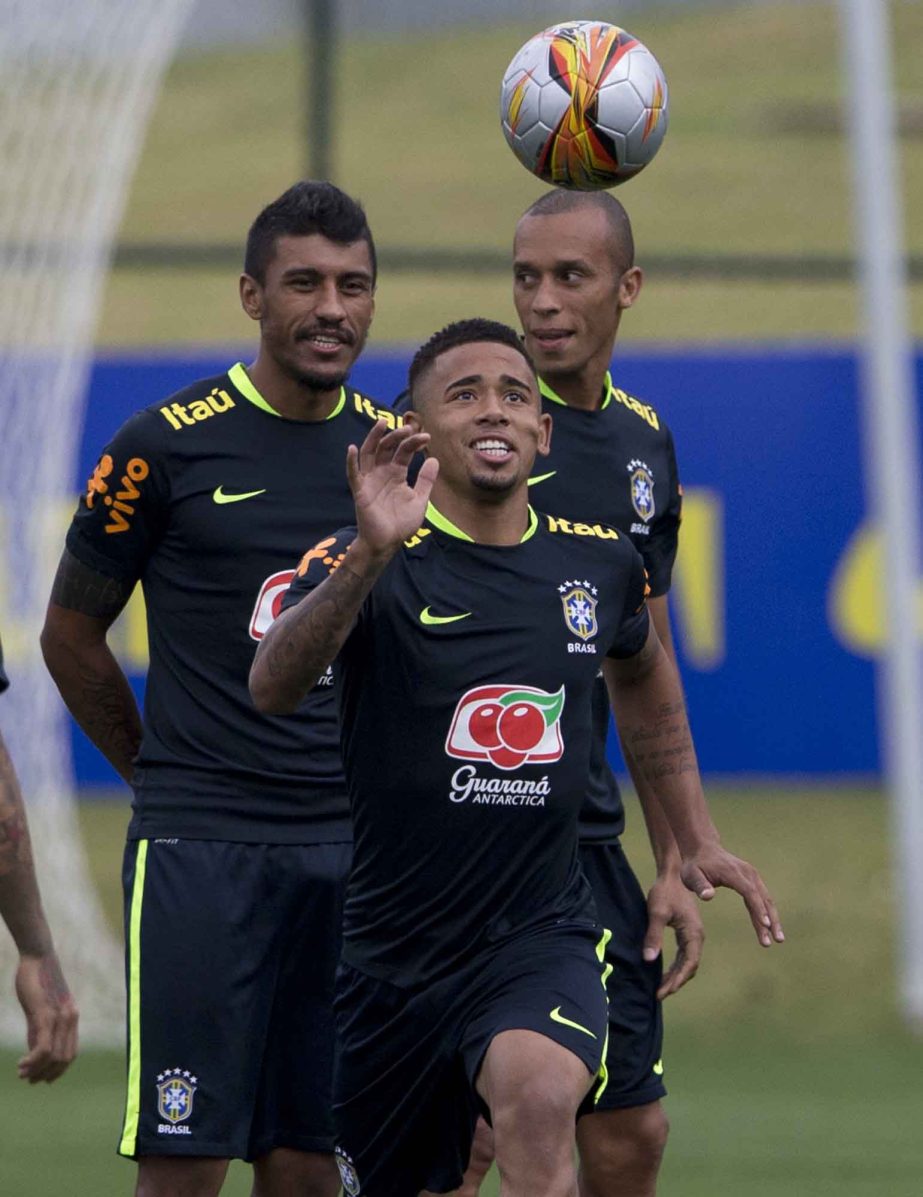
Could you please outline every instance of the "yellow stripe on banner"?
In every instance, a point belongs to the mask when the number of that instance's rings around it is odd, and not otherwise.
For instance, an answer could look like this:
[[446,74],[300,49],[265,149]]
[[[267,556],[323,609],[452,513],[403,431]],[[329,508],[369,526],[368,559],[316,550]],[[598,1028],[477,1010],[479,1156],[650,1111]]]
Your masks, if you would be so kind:
[[[596,947],[596,952],[599,962],[604,965],[601,981],[605,992],[608,1008],[608,993],[606,989],[606,985],[613,968],[611,964],[605,962],[605,949],[612,936],[610,929],[604,929],[603,934]],[[609,1029],[607,1020],[606,1034],[603,1048],[601,1066],[598,1074],[599,1078],[599,1084],[593,1096],[594,1105],[598,1102],[606,1088],[608,1083],[607,1057],[609,1040]]]
[[128,936],[129,940],[128,997],[128,1031],[129,1053],[126,1105],[122,1136],[119,1147],[119,1155],[134,1156],[136,1152],[140,1107],[141,1046],[140,1037],[141,1025],[140,978],[141,960],[140,927],[148,845],[149,840],[143,839],[138,841],[133,884]]

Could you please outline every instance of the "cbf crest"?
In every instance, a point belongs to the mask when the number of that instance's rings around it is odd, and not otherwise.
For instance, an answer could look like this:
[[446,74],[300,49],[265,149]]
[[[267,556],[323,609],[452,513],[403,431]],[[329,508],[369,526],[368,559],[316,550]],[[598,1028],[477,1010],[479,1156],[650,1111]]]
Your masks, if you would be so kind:
[[655,513],[654,488],[654,481],[652,473],[648,466],[642,461],[635,459],[630,461],[627,467],[630,473],[630,490],[632,506],[639,517],[646,523],[652,519]]
[[168,1124],[175,1124],[186,1121],[191,1116],[198,1079],[187,1070],[169,1069],[158,1075],[157,1081],[158,1099],[158,1113]]
[[352,1157],[341,1148],[335,1147],[335,1158],[344,1191],[350,1197],[358,1197],[361,1187]]
[[598,589],[586,580],[580,581],[565,581],[558,589],[564,610],[565,623],[569,631],[583,641],[587,641],[597,634],[598,628],[596,614]]

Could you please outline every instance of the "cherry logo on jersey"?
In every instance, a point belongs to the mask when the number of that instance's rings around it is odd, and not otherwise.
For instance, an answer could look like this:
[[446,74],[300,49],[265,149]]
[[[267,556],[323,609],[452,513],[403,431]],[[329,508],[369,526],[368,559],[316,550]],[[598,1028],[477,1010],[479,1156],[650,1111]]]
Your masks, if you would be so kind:
[[284,596],[295,575],[295,570],[288,569],[271,574],[262,585],[250,620],[249,633],[254,640],[260,641],[275,619],[280,614]]
[[449,756],[465,760],[487,760],[503,770],[515,770],[525,763],[557,761],[563,756],[563,741],[559,724],[565,697],[564,687],[552,694],[527,686],[489,685],[471,689],[459,700],[444,748]]

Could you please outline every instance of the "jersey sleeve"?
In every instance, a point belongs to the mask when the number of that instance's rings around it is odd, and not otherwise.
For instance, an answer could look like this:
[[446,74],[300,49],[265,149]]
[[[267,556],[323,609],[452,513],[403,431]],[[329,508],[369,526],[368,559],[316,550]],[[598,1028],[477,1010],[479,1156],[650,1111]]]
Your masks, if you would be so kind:
[[110,577],[135,580],[141,576],[148,558],[162,535],[166,523],[169,500],[169,477],[160,435],[153,413],[144,411],[130,418],[103,450],[88,480],[67,534],[67,549],[86,566]]
[[354,526],[342,529],[320,541],[304,554],[297,568],[293,579],[283,599],[281,610],[284,611],[296,605],[309,593],[335,572],[344,559],[349,548],[358,533]]
[[672,434],[665,428],[667,436],[666,448],[669,473],[669,501],[666,509],[652,523],[650,536],[640,548],[648,574],[651,596],[658,597],[667,593],[671,589],[672,573],[677,551],[679,530],[682,512],[682,488],[679,477]]
[[628,577],[620,619],[612,643],[607,650],[607,656],[615,658],[626,658],[636,655],[643,648],[648,636],[650,619],[646,601],[651,589],[648,583],[647,574],[642,557],[626,539],[619,541],[631,552],[626,564]]

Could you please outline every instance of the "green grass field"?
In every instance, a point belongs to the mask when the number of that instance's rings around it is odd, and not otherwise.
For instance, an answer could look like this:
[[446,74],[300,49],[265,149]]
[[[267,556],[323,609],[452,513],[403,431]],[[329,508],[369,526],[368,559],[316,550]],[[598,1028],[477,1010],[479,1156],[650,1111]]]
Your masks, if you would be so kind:
[[[886,808],[879,794],[867,790],[728,787],[712,786],[713,811],[729,846],[759,862],[782,909],[788,940],[782,948],[759,949],[736,899],[724,893],[705,911],[709,937],[702,971],[686,990],[668,1002],[666,1060],[673,1130],[660,1193],[670,1197],[919,1197],[923,1172],[923,1086],[923,1042],[905,1031],[895,1011],[893,919]],[[55,1087],[29,1090],[15,1082],[13,1053],[0,1054],[0,1192],[18,1197],[88,1197],[131,1192],[132,1168],[113,1155],[122,1098],[122,1059],[118,1053],[88,1052]],[[101,897],[112,919],[118,918],[118,872],[126,812],[121,803],[83,804],[81,819]],[[647,859],[638,816],[631,810],[626,842],[634,860]],[[248,1193],[247,1168],[237,1165],[224,1191],[234,1197]]]
[[[841,95],[837,7],[789,3],[633,11],[630,29],[654,48],[665,69],[671,89],[671,128],[655,164],[618,192],[632,212],[640,254],[727,253],[850,255],[852,249],[850,147],[842,134],[823,125],[838,113]],[[511,54],[535,28],[530,24],[343,42],[335,100],[338,133],[336,179],[364,200],[381,246],[507,248],[516,216],[543,190],[513,158],[501,136],[497,116],[498,83]],[[257,210],[304,171],[300,46],[183,57],[174,65],[153,119],[122,228],[124,241],[240,242]],[[628,338],[712,342],[728,338],[851,337],[856,333],[858,308],[851,284],[678,281],[652,273],[642,301],[625,324]],[[239,343],[253,334],[237,303],[235,272],[119,270],[110,281],[99,331],[105,346],[159,343]],[[507,279],[501,275],[386,273],[381,277],[374,343],[420,340],[449,319],[472,313],[513,319]],[[892,2],[899,99],[917,130],[923,98],[917,48],[923,43],[923,5],[912,0]],[[913,217],[923,206],[923,137],[902,139],[906,235],[911,252],[923,253],[923,223]],[[912,287],[912,327],[923,334],[923,284]]]

